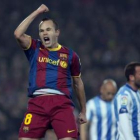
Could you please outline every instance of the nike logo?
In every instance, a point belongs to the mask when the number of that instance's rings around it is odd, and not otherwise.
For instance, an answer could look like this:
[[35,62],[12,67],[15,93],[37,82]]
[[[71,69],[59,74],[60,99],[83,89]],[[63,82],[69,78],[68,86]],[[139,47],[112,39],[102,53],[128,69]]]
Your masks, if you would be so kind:
[[67,130],[67,133],[71,133],[75,131],[76,130]]

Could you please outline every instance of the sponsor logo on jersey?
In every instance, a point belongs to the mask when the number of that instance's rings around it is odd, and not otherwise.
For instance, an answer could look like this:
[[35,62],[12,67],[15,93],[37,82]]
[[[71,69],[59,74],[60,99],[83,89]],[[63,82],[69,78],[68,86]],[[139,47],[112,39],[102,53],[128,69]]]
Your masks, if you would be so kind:
[[128,97],[126,96],[122,96],[121,99],[121,106],[126,106],[128,102]]
[[71,133],[75,131],[76,130],[67,130],[67,133]]
[[60,59],[56,60],[53,60],[49,58],[45,57],[39,57],[38,60],[39,62],[44,63],[42,62],[48,63],[53,65],[57,65],[58,67]]
[[126,107],[121,107],[119,111],[119,114],[128,113],[128,111]]
[[49,63],[49,64],[58,66],[59,65],[63,68],[67,68],[68,67],[68,63],[66,61],[58,59],[59,60],[53,60],[49,58],[45,57],[39,57],[38,60],[40,63]]
[[68,65],[66,61],[60,61],[60,66],[63,68],[67,68]]

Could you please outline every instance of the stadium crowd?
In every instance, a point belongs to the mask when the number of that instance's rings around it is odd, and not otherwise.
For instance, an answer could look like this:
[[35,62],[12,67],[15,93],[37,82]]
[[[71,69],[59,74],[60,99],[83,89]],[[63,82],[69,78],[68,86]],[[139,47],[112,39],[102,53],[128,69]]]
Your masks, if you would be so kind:
[[[139,40],[140,32],[140,1],[136,0],[111,1],[111,0],[106,1],[102,0],[60,0],[36,1],[38,0],[30,1],[26,0],[22,1],[17,0],[11,1],[6,0],[4,1],[0,1],[0,32],[1,30],[0,39],[0,103],[0,140],[13,140],[17,139],[18,131],[23,115],[25,111],[28,99],[27,96],[28,76],[29,66],[28,62],[24,55],[23,51],[18,47],[13,34],[16,27],[31,11],[43,3],[47,5],[51,11],[50,17],[53,17],[59,23],[61,32],[60,38],[59,42],[63,45],[70,47],[78,53],[81,59],[82,67],[82,78],[84,82],[87,100],[92,97],[96,96],[101,82],[106,78],[113,78],[119,86],[124,83],[125,77],[124,79],[123,69],[126,64],[132,61],[140,61],[140,38]],[[34,38],[38,38],[38,30],[35,30],[41,19],[41,17],[33,22],[29,30]],[[74,101],[78,109],[77,101],[74,100]],[[45,13],[42,18],[47,15]]]

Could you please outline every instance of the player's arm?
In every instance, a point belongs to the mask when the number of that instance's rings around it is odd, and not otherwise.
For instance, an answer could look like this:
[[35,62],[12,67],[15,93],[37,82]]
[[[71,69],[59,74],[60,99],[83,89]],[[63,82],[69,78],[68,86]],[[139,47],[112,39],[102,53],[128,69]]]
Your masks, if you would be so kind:
[[88,128],[89,122],[87,123],[83,123],[85,124],[80,125],[80,140],[87,140],[88,135],[87,137],[88,133]]
[[132,125],[130,125],[128,113],[123,113],[125,114],[119,114],[119,118],[120,124],[122,131],[122,133],[125,139],[128,140],[135,140],[135,138],[132,131],[131,127],[130,126]]
[[126,140],[135,140],[132,130],[132,129],[129,119],[130,102],[130,100],[128,96],[129,95],[123,95],[119,97],[118,96],[117,102],[118,100],[118,110],[119,108],[118,112],[119,122],[122,132],[123,135]]
[[19,44],[23,49],[27,49],[30,45],[31,38],[29,38],[31,37],[25,34],[25,33],[29,26],[36,17],[40,14],[44,12],[48,12],[49,11],[48,7],[43,4],[39,7],[39,8],[30,14],[26,19],[22,21],[18,27],[16,29],[14,33],[15,37]]
[[73,77],[73,87],[76,93],[81,109],[81,113],[80,111],[79,118],[78,117],[80,124],[85,123],[87,122],[86,115],[86,99],[85,95],[83,82],[81,78],[82,77]]

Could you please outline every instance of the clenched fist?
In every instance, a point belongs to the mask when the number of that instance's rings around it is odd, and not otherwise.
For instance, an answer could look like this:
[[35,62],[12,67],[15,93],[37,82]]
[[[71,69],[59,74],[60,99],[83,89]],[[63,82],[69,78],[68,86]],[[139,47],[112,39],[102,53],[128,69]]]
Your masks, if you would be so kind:
[[42,4],[37,10],[39,14],[42,13],[50,11],[49,10],[49,9],[46,5]]

